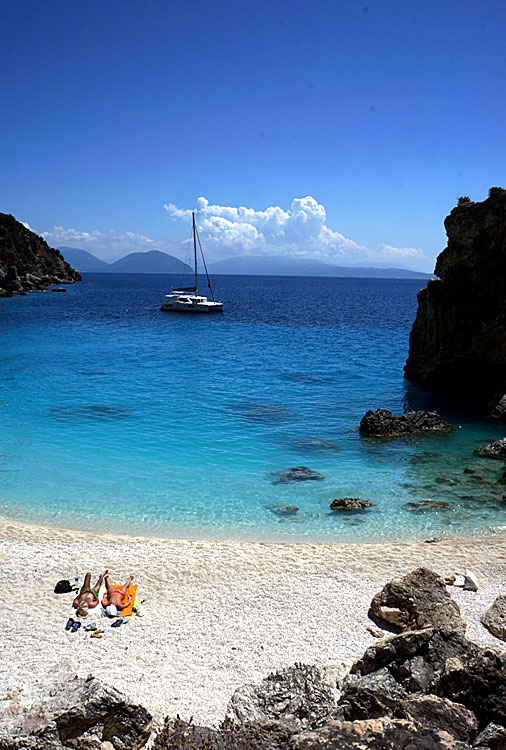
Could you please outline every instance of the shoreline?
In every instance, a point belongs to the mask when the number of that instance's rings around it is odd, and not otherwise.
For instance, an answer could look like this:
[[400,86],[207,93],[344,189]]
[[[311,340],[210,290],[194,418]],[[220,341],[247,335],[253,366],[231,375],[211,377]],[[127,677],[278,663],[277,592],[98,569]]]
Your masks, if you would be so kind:
[[[263,538],[250,538],[246,536],[236,536],[228,535],[224,529],[220,529],[222,534],[216,533],[207,535],[204,529],[201,534],[190,528],[182,526],[180,530],[173,528],[163,534],[151,533],[149,529],[142,533],[126,530],[120,530],[114,534],[114,538],[123,537],[130,539],[154,540],[179,542],[188,541],[211,543],[320,545],[335,545],[339,546],[358,545],[405,544],[425,543],[432,538],[432,530],[428,530],[421,535],[391,536],[385,535],[377,538],[371,537],[344,537],[340,538],[328,536],[315,537],[299,536],[282,536],[275,538],[267,536]],[[25,528],[37,528],[54,532],[58,531],[95,536],[111,536],[110,532],[101,529],[89,527],[81,528],[76,520],[76,525],[55,525],[53,521],[44,522],[39,519],[30,520],[0,515],[0,526],[8,524]],[[438,542],[479,542],[483,543],[503,540],[506,545],[506,526],[500,525],[496,531],[475,535],[457,534],[446,536],[437,537]]]
[[[446,539],[434,544],[412,541],[364,543],[207,541],[187,539],[170,539],[83,532],[28,524],[0,518],[0,573],[3,583],[0,644],[3,653],[0,698],[16,694],[27,700],[49,680],[93,674],[148,708],[157,718],[177,714],[211,726],[222,720],[232,692],[244,683],[260,681],[271,672],[298,662],[321,665],[353,661],[377,640],[366,628],[379,629],[367,616],[371,598],[390,580],[424,564],[444,576],[470,568],[477,576],[481,588],[475,593],[448,587],[468,625],[467,636],[479,644],[505,651],[506,644],[493,637],[480,623],[479,617],[506,587],[506,539],[501,537],[470,539]],[[107,567],[114,583],[121,583],[132,573],[139,587],[138,600],[146,599],[144,618],[132,617],[130,624],[111,630],[109,621],[98,621],[105,631],[102,640],[92,639],[82,629],[73,635],[63,629],[71,610],[72,594],[56,596],[52,590],[58,580],[92,572],[92,582]]]

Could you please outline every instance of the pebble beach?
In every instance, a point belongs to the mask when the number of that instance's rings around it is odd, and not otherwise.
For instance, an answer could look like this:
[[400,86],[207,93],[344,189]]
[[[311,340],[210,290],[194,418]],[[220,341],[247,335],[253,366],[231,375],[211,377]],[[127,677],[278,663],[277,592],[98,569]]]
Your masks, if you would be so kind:
[[[298,662],[320,665],[334,665],[355,660],[377,639],[367,628],[379,629],[367,616],[371,598],[390,580],[424,564],[443,576],[473,570],[480,585],[477,593],[449,587],[467,624],[467,637],[481,645],[505,651],[506,644],[489,634],[478,618],[506,588],[506,546],[504,538],[448,539],[429,544],[422,541],[377,543],[270,543],[176,540],[87,533],[0,520],[1,629],[0,695],[29,705],[30,695],[48,680],[93,674],[142,704],[158,718],[171,714],[213,726],[222,720],[232,692],[243,683],[259,681],[269,673]],[[123,583],[130,574],[135,575],[139,600],[145,599],[143,618],[133,616],[128,624],[112,630],[111,621],[100,617],[99,607],[91,617],[105,631],[101,639],[93,638],[82,627],[76,634],[65,631],[74,595],[52,593],[56,582],[80,572],[80,583],[89,569],[93,580],[108,567],[113,583]]]

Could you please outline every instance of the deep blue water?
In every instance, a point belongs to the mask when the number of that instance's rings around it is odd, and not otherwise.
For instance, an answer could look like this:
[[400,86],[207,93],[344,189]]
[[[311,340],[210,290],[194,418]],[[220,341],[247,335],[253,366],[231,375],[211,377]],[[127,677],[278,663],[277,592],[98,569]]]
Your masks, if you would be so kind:
[[[0,515],[55,525],[168,536],[295,540],[364,540],[407,537],[490,534],[506,528],[506,510],[498,480],[503,463],[473,456],[475,447],[502,434],[499,424],[464,413],[403,379],[402,370],[407,355],[409,331],[416,312],[416,294],[424,282],[415,280],[255,277],[214,277],[215,296],[224,302],[224,315],[194,317],[160,312],[159,305],[177,278],[171,276],[87,274],[83,283],[67,287],[67,294],[39,293],[0,301]],[[366,409],[382,406],[399,413],[411,408],[436,408],[458,428],[450,435],[381,442],[361,438],[357,427]],[[330,513],[329,504],[337,496],[363,497],[377,504],[369,513],[351,515]],[[325,476],[324,480],[276,484],[277,471],[305,465]],[[408,505],[419,500],[442,500],[447,506],[430,511]],[[299,507],[295,515],[283,516],[287,504]],[[465,466],[474,468],[481,480],[462,472]]]

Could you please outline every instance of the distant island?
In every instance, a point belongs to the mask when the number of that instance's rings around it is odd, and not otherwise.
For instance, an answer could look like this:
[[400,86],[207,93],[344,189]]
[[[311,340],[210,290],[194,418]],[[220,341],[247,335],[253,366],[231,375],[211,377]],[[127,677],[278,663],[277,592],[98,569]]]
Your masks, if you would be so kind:
[[[317,260],[278,255],[280,256],[243,256],[215,262],[209,265],[209,272],[215,275],[323,276],[328,277],[399,278],[427,279],[431,277],[430,273],[419,272],[400,268],[353,267],[332,265]],[[81,249],[63,246],[59,249],[69,263],[82,273],[180,273],[193,272],[189,266],[176,258],[164,252],[154,251],[132,253],[112,263],[108,263]]]
[[180,260],[166,253],[154,250],[145,252],[133,252],[112,263],[108,263],[96,257],[87,251],[77,248],[63,246],[58,248],[69,264],[81,272],[118,273],[148,273],[152,274],[165,273],[182,273],[191,272],[192,268]]

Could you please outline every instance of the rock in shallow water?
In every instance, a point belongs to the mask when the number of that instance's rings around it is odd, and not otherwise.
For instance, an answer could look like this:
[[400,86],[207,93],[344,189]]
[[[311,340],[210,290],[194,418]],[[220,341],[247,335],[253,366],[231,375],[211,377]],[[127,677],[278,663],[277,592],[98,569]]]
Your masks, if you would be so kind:
[[474,453],[479,456],[503,460],[506,459],[506,438],[501,438],[501,439],[494,441],[489,444],[479,447]]
[[359,498],[344,497],[346,498],[335,498],[330,505],[330,509],[334,511],[352,511],[363,510],[371,507],[375,507],[375,504]]
[[444,580],[431,570],[421,567],[401,578],[392,580],[373,599],[371,603],[371,610],[378,617],[397,626],[402,630],[411,630],[434,626],[456,631],[464,635],[466,626],[460,615],[459,607],[449,594],[446,589]]
[[374,413],[371,409],[365,414],[360,423],[360,430],[362,434],[374,437],[395,437],[419,433],[450,432],[454,427],[443,421],[436,412],[410,412],[399,417],[386,409],[377,409]]

